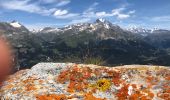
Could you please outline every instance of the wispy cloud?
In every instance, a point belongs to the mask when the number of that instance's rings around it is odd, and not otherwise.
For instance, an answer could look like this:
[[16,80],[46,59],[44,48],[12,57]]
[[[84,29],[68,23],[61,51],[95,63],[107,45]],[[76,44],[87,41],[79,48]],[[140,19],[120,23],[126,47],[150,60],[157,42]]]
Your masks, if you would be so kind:
[[77,13],[69,13],[65,14],[56,16],[54,15],[55,18],[60,19],[73,19],[79,17],[79,14]]
[[124,7],[121,8],[114,9],[109,13],[107,13],[103,11],[101,12],[96,12],[96,16],[101,17],[106,17],[113,16],[114,18],[114,16],[119,19],[124,19],[128,18],[133,14],[135,13],[135,10],[132,10],[125,13],[124,11],[127,9]]
[[125,10],[128,10],[124,7],[120,7],[122,8],[118,8],[111,10],[113,11],[108,12],[102,11],[95,11],[93,7],[93,10],[92,8],[89,10],[85,10],[84,14],[83,12],[83,17],[91,17],[95,18],[102,17],[116,17],[118,19],[126,19],[130,17],[131,17],[131,15],[135,13],[135,10],[132,10],[125,12]]
[[112,15],[117,17],[119,19],[125,19],[130,17],[130,13],[126,13],[122,12],[127,8],[123,7],[122,8],[114,9],[112,11]]
[[97,5],[100,4],[98,2],[94,2],[89,8],[84,11],[84,13],[87,12],[91,12],[95,10]]
[[70,3],[72,1],[68,0],[63,0],[59,2],[58,2],[57,6],[59,7],[60,6],[64,6]]
[[17,0],[12,0],[10,1],[0,1],[0,7],[11,10],[18,10],[27,12],[31,13],[35,13],[45,15],[49,15],[57,9],[53,8],[48,9],[44,7],[39,6],[37,3],[30,3],[29,4],[30,0],[23,0],[25,1]]
[[96,6],[100,3],[96,2],[94,3],[88,7],[84,12],[83,10],[82,16],[85,17],[94,17],[96,8]]
[[87,22],[91,20],[90,18],[84,18],[80,19],[77,19],[73,20],[70,22],[69,23],[69,24],[82,23]]
[[93,19],[99,18],[102,17],[100,18],[109,17],[115,17],[120,20],[129,18],[130,17],[135,13],[135,10],[127,10],[126,6],[125,6],[111,10],[110,12],[102,11],[97,11],[96,7],[100,4],[97,2],[94,3],[81,13],[76,15],[74,19],[71,19],[73,20],[69,23],[78,23],[87,22]]
[[70,3],[72,1],[68,0],[39,0],[40,3],[49,4],[56,4],[58,6],[64,6]]
[[39,4],[40,2],[47,3],[56,3],[57,7],[66,5],[71,2],[69,1],[71,0],[41,0],[38,2],[29,3],[32,1],[30,0],[9,0],[3,1],[5,0],[0,0],[0,7],[5,9],[14,10],[24,11],[26,12],[39,14],[44,15],[53,15],[54,11],[56,15],[58,13],[62,14],[60,13],[65,13],[66,11],[67,10],[60,11],[62,10],[57,10],[59,9],[55,7],[51,8],[53,7],[50,8],[44,7]]
[[152,21],[161,22],[169,22],[170,20],[170,15],[165,15],[167,16],[158,16],[151,18]]
[[57,2],[59,0],[39,0],[39,2],[49,4]]
[[67,14],[69,12],[66,10],[57,10],[54,12],[54,16],[61,16]]
[[[64,8],[60,6],[64,6],[70,3],[72,1],[70,0],[39,0],[35,1],[31,0],[9,0],[3,1],[5,0],[0,0],[0,8],[2,8],[12,10],[16,10],[23,11],[31,13],[34,13],[42,15],[49,16],[53,17],[57,19],[66,19],[71,21],[68,23],[73,23],[86,22],[91,20],[94,19],[102,17],[102,18],[107,17],[114,17],[120,20],[129,18],[130,17],[135,13],[135,10],[129,10],[128,11],[127,6],[125,6],[118,8],[113,9],[109,11],[101,11],[96,8],[100,6],[101,5],[97,2],[95,2],[88,7],[88,8],[83,11],[81,11],[78,13],[76,13],[72,11],[67,9],[68,8],[62,9]],[[43,5],[48,5],[51,4],[56,6],[45,6]]]
[[[0,7],[3,8],[11,10],[15,10],[24,11],[26,12],[39,14],[47,16],[52,16],[58,19],[66,19],[75,17],[79,15],[80,14],[74,13],[67,12],[69,11],[65,9],[63,10],[62,10],[56,7],[58,7],[63,6],[68,4],[69,2],[70,4],[70,0],[41,0],[38,2],[31,3],[30,4],[31,0],[12,0],[2,1],[0,0]],[[41,6],[39,3],[47,3],[45,4],[55,3],[56,5],[55,9],[53,6],[53,8],[49,8]]]
[[74,18],[79,16],[79,14],[77,13],[69,13],[69,11],[67,10],[62,10],[58,9],[60,10],[56,10],[53,15],[55,18],[62,19],[69,19]]

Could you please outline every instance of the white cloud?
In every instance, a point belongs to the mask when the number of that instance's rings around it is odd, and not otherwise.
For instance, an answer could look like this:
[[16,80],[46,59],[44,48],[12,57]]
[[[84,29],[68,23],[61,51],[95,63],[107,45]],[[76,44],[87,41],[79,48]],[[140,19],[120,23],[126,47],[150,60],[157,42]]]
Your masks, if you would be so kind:
[[127,13],[122,12],[127,8],[123,7],[122,8],[114,9],[112,11],[113,16],[115,16],[119,19],[124,19],[129,18],[131,14],[135,13],[135,11],[134,10],[130,11]]
[[126,13],[124,11],[127,9],[124,7],[120,8],[114,9],[109,13],[107,13],[103,11],[101,12],[96,12],[96,16],[99,17],[107,17],[114,16],[118,18],[119,19],[124,19],[128,18],[133,14],[135,13],[135,10],[132,10]]
[[[60,9],[59,7],[69,4],[71,0],[38,0],[34,2],[29,2],[34,0],[8,0],[4,1],[0,0],[0,7],[3,8],[13,10],[18,10],[27,12],[32,13],[40,14],[43,15],[50,16],[54,17],[58,19],[66,19],[71,20],[71,23],[80,22],[86,22],[92,19],[102,17],[116,17],[118,19],[125,19],[131,17],[131,15],[135,13],[135,10],[127,11],[127,8],[123,7],[115,9],[114,9],[111,11],[105,12],[107,11],[99,11],[98,12],[97,7],[99,4],[98,2],[95,2],[87,8],[87,9],[80,13],[74,13],[69,11],[65,9]],[[56,8],[51,7],[51,8],[46,7],[41,5],[42,3],[47,4],[55,4]]]
[[66,10],[57,10],[54,12],[54,16],[61,16],[67,14],[69,12]]
[[66,4],[70,3],[70,0],[39,0],[41,1],[39,2],[35,2],[33,3],[29,2],[32,0],[12,0],[2,1],[0,0],[0,7],[11,10],[16,10],[23,11],[31,13],[35,13],[43,15],[52,15],[55,11],[56,15],[58,14],[62,14],[69,13],[65,10],[64,9],[63,11],[57,10],[57,8],[45,8],[47,7],[40,6],[40,3],[41,2],[48,3],[57,3],[55,4],[59,7],[60,6],[68,5]]
[[132,10],[127,13],[129,14],[133,14],[137,11],[134,10]]
[[104,12],[98,12],[97,11],[96,16],[105,16],[106,14],[106,12],[102,11]]
[[75,13],[69,13],[65,14],[57,16],[54,15],[55,18],[60,19],[73,19],[79,17],[79,14]]
[[170,15],[165,15],[167,16],[159,16],[151,18],[149,18],[153,21],[160,22],[169,22],[170,20]]
[[64,6],[70,3],[72,1],[68,0],[39,0],[40,3],[49,4],[56,4],[58,6]]
[[110,12],[100,11],[97,12],[96,9],[96,5],[97,7],[98,3],[94,3],[93,5],[88,8],[88,9],[84,11],[82,16],[84,17],[91,18],[106,17],[116,17],[118,19],[126,19],[130,17],[131,17],[131,15],[135,13],[135,10],[130,10],[132,11],[124,12],[128,9],[124,7],[123,7],[115,9],[114,9],[111,11]]
[[64,6],[70,3],[72,1],[66,0],[62,0],[64,1],[58,2],[57,6]]
[[[80,15],[76,13],[70,13],[66,10],[62,10],[57,8],[47,8],[39,5],[41,4],[39,4],[40,2],[30,3],[31,0],[12,0],[10,1],[0,1],[0,7],[11,10],[15,10],[24,11],[26,12],[39,14],[49,16],[54,16],[55,18],[62,19],[72,18],[78,16]],[[63,6],[71,2],[69,1],[71,0],[41,0],[41,2],[47,3],[52,3],[56,2],[56,4],[59,8],[59,6]]]
[[1,2],[0,6],[1,4],[1,7],[14,10],[20,10],[24,11],[31,12],[39,11],[40,9],[37,5],[33,4],[28,4],[29,0],[21,1],[17,0],[14,0],[6,2]]
[[71,13],[67,10],[61,10],[59,9],[55,11],[53,15],[55,18],[60,19],[73,19],[81,16],[79,15],[81,14],[75,13]]
[[81,19],[78,19],[72,20],[69,24],[82,23],[87,22],[91,20],[90,18],[85,18]]
[[83,12],[83,14],[87,14],[93,12],[98,4],[100,3],[96,2],[94,3],[87,9]]
[[116,16],[120,19],[125,19],[130,17],[130,15],[126,14],[119,14]]
[[101,12],[96,12],[95,15],[97,17],[109,17],[114,15],[111,13],[107,13],[103,11]]
[[56,10],[55,8],[47,9],[38,5],[37,3],[30,3],[29,4],[30,0],[23,0],[25,1],[17,0],[10,0],[12,1],[8,1],[0,2],[0,7],[2,7],[6,9],[15,10],[26,11],[24,12],[35,13],[45,15],[49,15]]
[[40,2],[48,4],[57,2],[59,0],[40,0]]

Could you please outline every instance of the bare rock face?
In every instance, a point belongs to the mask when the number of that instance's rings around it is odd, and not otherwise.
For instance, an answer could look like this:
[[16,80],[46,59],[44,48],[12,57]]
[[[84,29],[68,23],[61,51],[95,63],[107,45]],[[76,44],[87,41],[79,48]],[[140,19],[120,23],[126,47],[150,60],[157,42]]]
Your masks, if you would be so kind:
[[108,67],[93,65],[89,65],[69,63],[40,63],[29,69],[20,71],[8,77],[1,88],[0,92],[0,96],[2,100],[43,100],[84,100],[170,100],[170,68],[161,66],[137,65],[130,65],[114,67]]

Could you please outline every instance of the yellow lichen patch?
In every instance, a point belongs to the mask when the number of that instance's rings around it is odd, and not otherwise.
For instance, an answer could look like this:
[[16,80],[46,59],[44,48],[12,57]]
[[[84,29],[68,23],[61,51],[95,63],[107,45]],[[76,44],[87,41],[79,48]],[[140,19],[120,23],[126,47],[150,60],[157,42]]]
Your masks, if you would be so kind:
[[96,84],[96,88],[99,89],[99,90],[104,92],[105,91],[109,89],[110,89],[111,84],[110,80],[106,79],[101,79],[97,81]]

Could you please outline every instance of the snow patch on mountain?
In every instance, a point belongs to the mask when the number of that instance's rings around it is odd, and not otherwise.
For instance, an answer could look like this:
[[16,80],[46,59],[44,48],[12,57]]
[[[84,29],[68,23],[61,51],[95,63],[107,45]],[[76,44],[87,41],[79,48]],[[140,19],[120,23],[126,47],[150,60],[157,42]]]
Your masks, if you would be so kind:
[[62,30],[58,28],[46,27],[44,28],[39,30],[39,32],[45,33],[49,33],[54,32],[55,33],[60,31]]
[[13,22],[11,22],[10,25],[16,28],[20,28],[22,26],[19,22],[15,21]]
[[143,27],[132,26],[125,29],[125,30],[129,31],[133,33],[154,33],[156,31],[161,30],[157,28],[156,27],[152,29],[143,28]]
[[150,33],[151,31],[151,30],[140,27],[138,27],[134,26],[126,29],[129,31],[135,33],[146,33],[146,32]]
[[53,28],[48,30],[45,32],[50,32],[59,31],[61,30],[57,28]]
[[106,20],[102,18],[99,18],[98,20],[104,23]]

